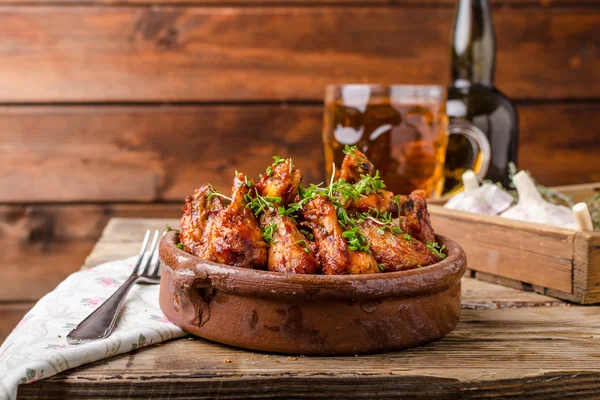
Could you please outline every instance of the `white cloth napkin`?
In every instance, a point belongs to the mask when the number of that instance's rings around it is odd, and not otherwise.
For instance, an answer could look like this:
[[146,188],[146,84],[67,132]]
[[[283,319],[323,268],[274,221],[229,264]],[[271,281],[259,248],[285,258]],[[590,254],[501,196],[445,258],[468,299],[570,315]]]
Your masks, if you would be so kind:
[[76,345],[68,345],[65,338],[69,331],[101,304],[106,299],[129,277],[137,257],[132,257],[127,259],[106,263],[91,269],[74,273],[38,302],[25,316],[0,347],[0,399],[15,399],[18,385],[49,377],[65,370],[174,338],[185,336],[187,333],[170,322],[163,314],[158,304],[159,285],[136,284],[129,293],[112,335],[105,339]]

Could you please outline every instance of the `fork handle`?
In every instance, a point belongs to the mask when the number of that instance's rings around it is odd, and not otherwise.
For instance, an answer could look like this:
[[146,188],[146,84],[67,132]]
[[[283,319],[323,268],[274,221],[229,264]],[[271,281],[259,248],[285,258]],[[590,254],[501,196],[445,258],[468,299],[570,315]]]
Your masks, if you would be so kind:
[[109,297],[106,301],[80,323],[76,328],[69,332],[66,338],[67,342],[71,344],[75,344],[102,339],[107,337],[111,334],[125,298],[130,289],[139,278],[138,274],[132,274],[117,290],[114,294]]

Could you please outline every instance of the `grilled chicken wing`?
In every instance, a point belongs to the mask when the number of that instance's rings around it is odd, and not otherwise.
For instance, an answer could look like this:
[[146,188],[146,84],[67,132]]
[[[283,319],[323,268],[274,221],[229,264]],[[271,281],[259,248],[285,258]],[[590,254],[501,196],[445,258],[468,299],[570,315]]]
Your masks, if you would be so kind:
[[434,231],[431,225],[430,216],[427,209],[427,205],[425,197],[425,192],[421,190],[415,190],[408,196],[400,196],[400,224],[403,231],[408,233],[413,237],[424,243],[433,242],[435,241]]
[[376,261],[372,254],[364,251],[349,251],[349,274],[361,274],[380,273],[381,271],[378,266]]
[[319,265],[306,237],[301,233],[292,219],[288,217],[277,214],[277,212],[268,212],[262,214],[260,218],[261,226],[264,228],[272,227],[272,236],[268,256],[268,270],[276,272],[303,274],[314,274],[319,272]]
[[333,203],[323,195],[318,195],[307,203],[304,208],[304,217],[309,223],[312,228],[315,241],[318,246],[318,251],[317,255],[323,269],[323,273],[327,275],[369,273],[375,273],[380,271],[375,260],[370,254],[362,251],[350,251],[346,241],[342,235],[342,230]]
[[354,212],[369,212],[375,210],[379,213],[389,212],[394,217],[398,217],[398,208],[397,204],[394,200],[394,195],[392,192],[384,190],[380,190],[376,193],[359,197],[355,200],[351,199],[345,204],[345,208],[349,211]]
[[372,175],[375,171],[374,167],[363,153],[355,149],[351,149],[345,156],[341,166],[340,179],[345,179],[349,183],[354,183],[360,180],[362,175]]
[[200,257],[212,261],[238,267],[249,268],[265,266],[267,262],[267,245],[263,238],[262,231],[254,214],[246,205],[244,195],[250,191],[250,186],[245,184],[245,175],[239,172],[234,179],[233,187],[232,202],[228,207],[217,214],[206,227],[204,236],[207,244]]
[[427,266],[440,260],[421,242],[414,238],[407,240],[400,234],[395,234],[387,229],[381,230],[381,225],[367,219],[361,225],[361,233],[366,237],[373,255],[377,263],[381,264],[386,272],[403,270],[416,268],[419,266]]
[[257,190],[260,195],[264,197],[280,197],[282,200],[282,205],[286,205],[293,201],[298,193],[298,189],[302,182],[302,171],[294,166],[290,167],[291,159],[272,164],[270,168],[271,173],[264,176],[256,185]]
[[199,257],[206,245],[206,239],[204,235],[206,227],[217,214],[225,209],[220,198],[214,195],[214,191],[210,185],[203,185],[195,191],[194,195],[186,197],[186,202],[183,208],[184,213],[180,222],[180,241],[184,246],[184,250]]

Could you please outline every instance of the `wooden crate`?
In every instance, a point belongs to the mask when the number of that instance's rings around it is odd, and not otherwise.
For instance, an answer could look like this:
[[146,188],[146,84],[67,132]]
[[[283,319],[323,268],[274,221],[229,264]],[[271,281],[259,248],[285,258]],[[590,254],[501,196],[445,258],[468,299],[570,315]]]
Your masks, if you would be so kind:
[[[430,204],[429,209],[435,231],[458,242],[465,250],[471,275],[479,279],[524,290],[533,291],[582,304],[600,303],[600,232],[584,232],[533,223],[510,220],[496,216],[482,215],[445,209],[441,204]],[[576,202],[591,198],[595,190],[600,190],[600,183],[558,187],[558,190],[573,197]]]

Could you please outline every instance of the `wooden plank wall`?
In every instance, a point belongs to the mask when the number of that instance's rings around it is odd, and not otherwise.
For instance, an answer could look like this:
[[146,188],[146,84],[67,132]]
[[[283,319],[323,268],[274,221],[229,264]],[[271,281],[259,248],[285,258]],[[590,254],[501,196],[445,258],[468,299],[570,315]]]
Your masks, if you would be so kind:
[[[326,83],[369,82],[392,83],[448,83],[449,39],[454,14],[455,0],[59,0],[0,0],[0,268],[3,274],[0,295],[0,341],[32,303],[81,265],[110,216],[178,217],[182,199],[202,182],[211,181],[220,189],[227,188],[234,168],[257,175],[273,154],[292,156],[305,172],[308,181],[321,181],[323,157],[320,145],[321,99]],[[497,85],[517,102],[520,114],[521,142],[520,164],[547,185],[600,181],[600,49],[600,11],[596,0],[492,0],[498,42]]]

